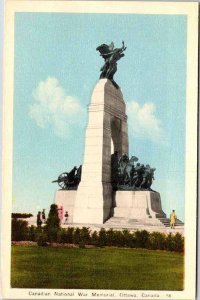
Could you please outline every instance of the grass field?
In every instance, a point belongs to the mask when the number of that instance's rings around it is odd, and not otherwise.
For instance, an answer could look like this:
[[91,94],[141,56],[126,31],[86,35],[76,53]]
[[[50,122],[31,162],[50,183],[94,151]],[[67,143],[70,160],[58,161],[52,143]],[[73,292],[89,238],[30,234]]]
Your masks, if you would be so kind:
[[14,288],[50,288],[67,289],[71,288],[92,289],[151,290],[183,290],[183,254],[171,252],[136,249],[108,248],[99,248],[83,249],[79,248],[53,247],[17,246],[12,246],[12,255],[11,286]]

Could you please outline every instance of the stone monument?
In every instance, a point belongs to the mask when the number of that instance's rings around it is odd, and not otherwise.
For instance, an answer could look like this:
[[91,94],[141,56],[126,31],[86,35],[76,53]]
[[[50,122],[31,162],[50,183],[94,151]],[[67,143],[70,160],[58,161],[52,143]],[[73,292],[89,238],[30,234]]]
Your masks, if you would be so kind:
[[102,44],[97,49],[104,60],[104,64],[101,70],[100,78],[93,90],[88,110],[88,122],[85,135],[85,144],[83,164],[80,168],[75,167],[68,173],[66,172],[60,175],[56,181],[62,189],[55,194],[55,203],[65,211],[69,215],[68,219],[68,223],[75,224],[102,224],[108,221],[119,218],[143,220],[153,219],[152,220],[167,218],[165,214],[162,210],[160,194],[152,190],[151,186],[154,179],[154,174],[155,168],[138,163],[138,158],[133,156],[129,159],[127,120],[126,111],[126,107],[121,90],[113,78],[114,75],[117,70],[117,61],[123,57],[126,49],[122,41],[122,48],[114,48],[113,41],[110,45]]
[[119,155],[123,153],[128,153],[127,117],[125,113],[125,105],[121,91],[114,86],[110,80],[106,79],[101,79],[95,87],[91,98],[91,102],[89,108],[89,119],[86,131],[85,140],[84,163],[83,161],[81,181],[78,187],[74,208],[73,223],[97,223],[101,224],[107,220],[110,216],[112,204],[111,166],[111,155],[114,151],[118,151]]

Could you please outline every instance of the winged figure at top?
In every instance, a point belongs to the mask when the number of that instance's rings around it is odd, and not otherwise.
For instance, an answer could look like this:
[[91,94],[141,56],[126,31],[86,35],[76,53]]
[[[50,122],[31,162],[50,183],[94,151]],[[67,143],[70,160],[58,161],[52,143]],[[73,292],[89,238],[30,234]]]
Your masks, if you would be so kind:
[[101,45],[96,48],[96,50],[100,52],[100,56],[102,56],[103,57],[105,62],[101,69],[100,68],[101,73],[100,75],[100,79],[105,78],[106,78],[112,81],[116,88],[120,88],[119,87],[115,81],[114,82],[113,77],[117,70],[117,61],[123,57],[124,55],[124,53],[122,53],[126,50],[127,46],[126,48],[123,41],[122,42],[122,47],[120,48],[114,48],[114,44],[112,41],[110,45],[104,44]]

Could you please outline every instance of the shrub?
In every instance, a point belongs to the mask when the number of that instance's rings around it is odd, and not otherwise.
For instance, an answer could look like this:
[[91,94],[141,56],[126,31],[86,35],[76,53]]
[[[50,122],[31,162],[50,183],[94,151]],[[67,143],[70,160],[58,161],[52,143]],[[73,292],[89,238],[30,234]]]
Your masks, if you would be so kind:
[[93,245],[97,246],[99,243],[99,239],[97,231],[94,231],[91,235],[90,243]]
[[185,251],[184,250],[184,239],[182,235],[178,233],[177,232],[175,236],[173,236],[173,237],[175,248],[174,246],[174,251],[181,252]]
[[50,243],[55,242],[57,242],[57,239],[59,228],[47,227],[49,228],[45,228],[45,231],[47,235],[48,239],[48,240]]
[[163,234],[159,232],[154,232],[149,235],[149,248],[152,249],[156,249],[165,250],[166,248],[166,238],[165,234]]
[[76,228],[73,235],[73,241],[75,244],[79,244],[81,241],[81,237],[80,230],[81,232],[80,228]]
[[149,232],[145,231],[147,230],[143,230],[141,231],[137,231],[134,233],[136,245],[136,247],[141,248],[148,248],[149,244],[149,234],[150,236]]
[[125,242],[123,232],[117,230],[115,231],[114,232],[114,238],[113,242],[115,246],[122,247],[126,246],[125,245]]
[[106,232],[104,228],[101,228],[101,230],[99,232],[98,246],[100,246],[101,247],[106,245],[107,243],[107,241]]
[[47,246],[47,243],[48,239],[47,235],[43,229],[41,232],[37,237],[37,242],[38,246]]
[[33,216],[31,213],[27,214],[28,213],[13,213],[11,214],[12,218],[18,219],[21,218],[26,219],[24,218],[29,218]]
[[30,241],[36,241],[36,227],[32,225],[28,228],[28,232],[27,239]]
[[[110,246],[122,246],[123,248],[124,244],[124,237],[122,232],[117,230],[109,229],[109,230],[105,232],[106,233],[105,244],[105,245]],[[102,238],[104,239],[103,235],[105,234],[103,233]]]
[[106,237],[105,242],[106,245],[111,246],[115,245],[116,242],[115,237],[115,231],[114,233],[113,229],[109,229],[106,233]]
[[68,229],[67,227],[66,234],[66,238],[65,242],[68,243],[73,243],[73,239],[74,229],[73,227],[69,227]]
[[80,231],[80,239],[82,244],[89,244],[91,240],[90,236],[90,232],[89,228],[83,227]]
[[70,227],[66,229],[62,228],[57,231],[57,242],[60,243],[73,243],[74,241],[74,236],[73,238],[74,232],[75,231],[73,227]]
[[74,243],[79,245],[79,247],[84,248],[86,244],[90,244],[91,242],[91,240],[89,228],[83,227],[82,229],[78,228],[77,227],[73,233],[73,241]]
[[67,234],[66,230],[62,228],[63,229],[59,229],[57,233],[57,242],[60,243],[65,243],[67,239]]
[[42,232],[43,229],[44,231],[44,229],[40,227],[36,227],[35,230],[34,235],[35,233],[35,241],[37,241]]
[[28,236],[28,222],[23,220],[12,219],[12,226],[11,237],[12,241],[23,241],[27,240]]
[[134,234],[131,234],[129,230],[123,230],[122,234],[123,233],[124,246],[127,247],[133,248],[136,247],[136,238]]
[[166,250],[170,251],[174,251],[175,247],[176,249],[175,241],[172,234],[170,232],[166,238]]

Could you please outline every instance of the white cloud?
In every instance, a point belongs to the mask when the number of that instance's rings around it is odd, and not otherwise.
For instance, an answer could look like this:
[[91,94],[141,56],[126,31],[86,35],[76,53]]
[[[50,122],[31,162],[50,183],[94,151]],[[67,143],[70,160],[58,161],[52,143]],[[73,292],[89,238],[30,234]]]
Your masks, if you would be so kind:
[[52,127],[56,135],[62,138],[66,138],[68,137],[73,126],[80,124],[85,111],[82,107],[78,100],[74,97],[66,94],[66,91],[62,87],[57,79],[53,77],[49,77],[44,81],[39,82],[38,86],[33,93],[33,98],[34,102],[30,105],[29,110],[29,115],[36,123],[39,127],[43,128]]
[[144,105],[140,105],[139,103],[135,101],[131,101],[127,106],[128,110],[128,114],[129,120],[128,118],[129,130],[130,134],[132,134],[137,137],[145,138],[152,141],[157,142],[164,142],[165,138],[164,131],[162,127],[161,121],[160,119],[156,117],[155,112],[156,114],[156,108],[155,104],[151,103],[145,103]]

